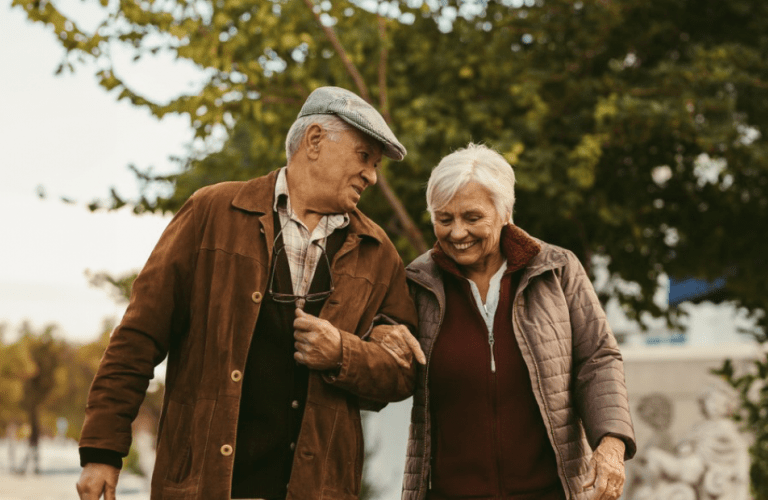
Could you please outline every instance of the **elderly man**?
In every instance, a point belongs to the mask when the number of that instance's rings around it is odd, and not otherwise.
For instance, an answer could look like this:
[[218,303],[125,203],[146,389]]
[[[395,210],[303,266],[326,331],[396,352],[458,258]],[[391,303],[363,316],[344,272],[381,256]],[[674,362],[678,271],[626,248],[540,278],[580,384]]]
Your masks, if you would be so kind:
[[337,87],[318,88],[308,97],[286,139],[287,166],[252,181],[224,183],[201,189],[192,196],[171,221],[134,284],[130,303],[121,324],[115,329],[90,391],[80,446],[83,469],[77,488],[81,499],[114,498],[122,458],[128,454],[132,424],[156,365],[168,356],[165,397],[159,426],[155,468],[152,480],[151,499],[356,499],[360,490],[363,450],[359,405],[378,406],[408,397],[413,389],[415,368],[388,348],[363,339],[375,325],[376,335],[407,340],[419,355],[418,344],[408,332],[416,327],[416,314],[407,289],[402,261],[384,231],[355,208],[363,191],[375,183],[382,154],[399,161],[407,153],[379,114],[360,97]]

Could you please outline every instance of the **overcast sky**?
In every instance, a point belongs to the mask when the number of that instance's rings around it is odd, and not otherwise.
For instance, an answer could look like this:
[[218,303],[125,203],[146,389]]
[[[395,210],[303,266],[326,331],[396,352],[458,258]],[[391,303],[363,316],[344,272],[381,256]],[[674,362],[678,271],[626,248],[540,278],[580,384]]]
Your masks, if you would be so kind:
[[[187,120],[172,115],[159,122],[145,111],[119,102],[96,84],[91,66],[72,74],[53,76],[63,51],[48,28],[26,21],[24,13],[5,2],[0,8],[0,59],[3,69],[0,79],[0,228],[0,320],[15,330],[25,318],[37,328],[56,322],[68,339],[89,340],[100,333],[103,318],[121,316],[123,307],[116,305],[104,291],[90,287],[84,275],[85,269],[122,273],[142,266],[168,219],[151,215],[136,217],[126,211],[92,214],[84,206],[95,198],[106,198],[111,187],[128,196],[137,194],[137,183],[126,165],[151,166],[162,172],[176,168],[168,156],[184,154],[191,137]],[[129,69],[136,85],[159,96],[170,95],[194,86],[194,72],[161,61]],[[60,202],[61,196],[77,201],[73,205]],[[38,198],[38,189],[45,191],[46,200]]]

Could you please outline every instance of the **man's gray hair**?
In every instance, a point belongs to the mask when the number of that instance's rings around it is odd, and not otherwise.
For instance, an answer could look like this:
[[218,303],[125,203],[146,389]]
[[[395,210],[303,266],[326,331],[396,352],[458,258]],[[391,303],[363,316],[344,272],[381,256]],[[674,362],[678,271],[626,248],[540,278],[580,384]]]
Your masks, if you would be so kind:
[[515,200],[514,186],[515,182],[515,175],[511,166],[502,155],[485,145],[469,143],[467,147],[458,150],[444,157],[433,170],[429,179],[426,192],[427,202],[427,208],[434,223],[435,212],[448,204],[458,191],[471,182],[476,182],[487,189],[490,193],[497,211],[501,217],[509,217],[508,222],[512,222],[512,216]]
[[297,152],[307,130],[311,124],[316,123],[322,127],[328,134],[328,138],[336,143],[339,139],[339,133],[354,129],[353,127],[335,115],[329,114],[317,114],[297,118],[287,133],[285,146],[286,148],[286,161],[290,162],[291,157]]

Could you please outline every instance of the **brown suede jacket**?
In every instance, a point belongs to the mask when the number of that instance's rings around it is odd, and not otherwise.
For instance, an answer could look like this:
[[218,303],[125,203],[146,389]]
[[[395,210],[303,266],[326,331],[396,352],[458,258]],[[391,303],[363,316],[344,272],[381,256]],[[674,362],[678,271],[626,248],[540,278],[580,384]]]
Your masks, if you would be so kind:
[[[151,499],[229,499],[243,372],[267,282],[274,235],[272,208],[276,171],[248,182],[224,183],[204,188],[194,194],[171,221],[133,286],[130,303],[120,325],[114,331],[90,391],[80,446],[129,453],[132,425],[156,365],[168,356],[164,402],[159,426],[156,462],[152,482]],[[416,330],[416,311],[407,291],[403,263],[383,230],[357,210],[349,214],[351,219],[347,237],[331,264],[335,289],[319,315],[341,330],[343,358],[339,372],[332,375],[311,370],[305,411],[293,463],[287,499],[356,499],[359,493],[364,449],[359,407],[365,400],[377,406],[409,397],[414,387],[414,371],[400,368],[393,357],[376,344],[360,340],[378,313]]]

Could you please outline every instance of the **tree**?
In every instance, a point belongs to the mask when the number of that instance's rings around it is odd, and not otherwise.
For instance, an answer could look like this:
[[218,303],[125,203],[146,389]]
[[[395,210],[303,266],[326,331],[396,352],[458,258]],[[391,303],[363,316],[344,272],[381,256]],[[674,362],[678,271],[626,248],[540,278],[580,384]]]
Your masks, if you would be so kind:
[[[50,396],[56,385],[59,373],[62,369],[63,353],[65,349],[65,343],[55,338],[53,334],[55,329],[53,325],[46,326],[39,335],[32,332],[30,325],[26,323],[21,326],[21,336],[18,342],[20,348],[27,357],[26,361],[27,375],[22,382],[22,395],[18,402],[18,406],[24,413],[30,429],[28,453],[19,469],[21,473],[25,472],[30,462],[35,475],[40,473],[39,450],[39,443],[43,430],[43,423],[51,418],[50,405]],[[49,422],[49,427],[56,427]]]
[[[754,311],[765,308],[767,284],[758,278],[768,243],[754,231],[768,210],[765,126],[768,89],[765,33],[766,5],[758,0],[707,1],[677,0],[569,1],[441,2],[378,3],[377,15],[351,1],[244,2],[240,0],[103,3],[107,17],[96,33],[84,33],[49,1],[13,0],[33,20],[49,23],[68,52],[62,67],[74,66],[79,59],[96,58],[102,68],[96,76],[104,87],[161,117],[168,113],[186,114],[198,137],[206,137],[218,127],[230,132],[222,151],[200,158],[189,158],[179,173],[161,178],[139,170],[148,187],[169,182],[171,195],[154,197],[150,188],[135,209],[173,211],[196,189],[212,182],[250,178],[283,164],[282,140],[302,101],[318,85],[335,83],[371,96],[411,152],[404,163],[385,169],[384,175],[427,241],[433,241],[424,208],[422,185],[441,156],[473,139],[490,143],[515,164],[518,180],[517,222],[535,235],[575,250],[588,267],[594,254],[608,256],[610,273],[638,285],[637,294],[610,289],[634,318],[644,311],[663,314],[651,299],[661,273],[710,279],[728,274],[727,297]],[[117,45],[130,46],[139,58],[167,50],[204,68],[210,77],[202,92],[159,104],[133,91],[110,62],[110,50]],[[416,254],[402,223],[380,192],[365,199],[365,209],[391,233],[406,261]]]
[[20,408],[20,402],[23,396],[23,381],[30,377],[34,373],[32,363],[27,352],[17,344],[6,344],[4,336],[7,328],[4,323],[0,329],[0,429],[4,435],[10,427],[14,427],[22,422],[24,418]]
[[[46,0],[13,0],[33,20],[48,23],[68,52],[61,68],[74,67],[79,59],[97,59],[102,70],[96,76],[105,88],[162,118],[166,113],[185,113],[199,138],[222,128],[228,138],[219,152],[186,159],[178,173],[161,178],[136,168],[147,187],[135,210],[174,211],[197,187],[217,181],[247,179],[283,164],[282,141],[304,98],[318,85],[340,85],[367,96],[386,116],[410,153],[404,162],[384,168],[383,176],[427,241],[433,241],[423,198],[423,184],[439,158],[472,140],[490,143],[514,165],[518,182],[515,222],[539,238],[574,250],[588,269],[596,256],[605,257],[611,276],[634,284],[634,288],[610,286],[601,291],[602,298],[616,297],[630,316],[642,321],[644,311],[676,321],[677,309],[662,310],[652,300],[661,275],[711,280],[728,277],[721,298],[752,312],[757,320],[756,339],[766,342],[768,283],[763,277],[768,241],[761,229],[768,214],[768,36],[768,4],[761,0],[555,0],[358,2],[326,0],[244,2],[240,0],[102,1],[107,18],[96,33],[84,33]],[[198,65],[209,76],[203,91],[159,104],[133,91],[110,61],[109,50],[126,45],[141,58],[163,50]],[[415,239],[385,193],[374,192],[365,199],[363,209],[389,231],[406,262],[419,253]],[[157,186],[169,187],[170,194],[156,195]],[[112,204],[126,202],[116,192]]]

